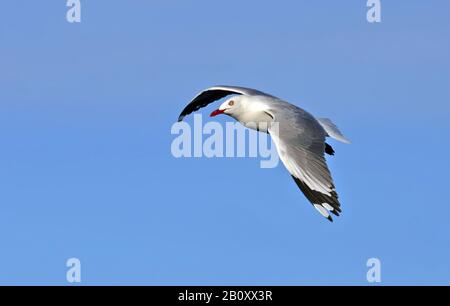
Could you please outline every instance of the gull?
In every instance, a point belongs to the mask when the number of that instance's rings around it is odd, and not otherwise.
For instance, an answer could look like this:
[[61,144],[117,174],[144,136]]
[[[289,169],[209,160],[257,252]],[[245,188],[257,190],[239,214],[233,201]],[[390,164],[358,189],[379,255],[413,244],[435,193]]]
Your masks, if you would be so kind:
[[224,114],[234,118],[246,127],[267,133],[271,136],[281,160],[302,192],[320,214],[332,222],[331,213],[337,216],[342,212],[336,189],[325,159],[325,154],[334,155],[334,149],[325,142],[326,137],[330,137],[344,143],[350,143],[331,120],[326,118],[316,118],[305,110],[276,97],[254,89],[234,86],[215,86],[204,90],[195,97],[184,109],[177,120],[182,121],[184,117],[216,101],[231,95],[219,108],[211,113],[211,117]]

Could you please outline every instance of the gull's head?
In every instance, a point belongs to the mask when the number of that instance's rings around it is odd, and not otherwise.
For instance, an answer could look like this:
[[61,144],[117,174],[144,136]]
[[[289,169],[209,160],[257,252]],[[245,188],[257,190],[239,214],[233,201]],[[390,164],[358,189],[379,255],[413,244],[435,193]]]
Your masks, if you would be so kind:
[[221,114],[225,114],[233,117],[239,113],[241,109],[241,101],[242,103],[243,96],[236,96],[229,99],[222,104],[220,106],[217,110],[213,111],[210,115],[210,117],[214,117]]

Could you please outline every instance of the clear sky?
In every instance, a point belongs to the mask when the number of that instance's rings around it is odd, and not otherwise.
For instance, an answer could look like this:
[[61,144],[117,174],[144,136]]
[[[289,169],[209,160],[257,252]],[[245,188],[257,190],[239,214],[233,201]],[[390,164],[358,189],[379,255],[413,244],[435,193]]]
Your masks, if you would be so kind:
[[[82,23],[72,25],[66,21],[66,1],[39,1],[9,0],[0,5],[0,284],[66,284],[66,260],[74,256],[82,262],[82,284],[243,285],[366,284],[367,260],[374,257],[382,261],[382,284],[450,284],[450,201],[448,181],[450,141],[450,36],[449,1],[440,0],[382,1],[382,23],[372,25],[366,21],[366,1],[280,1],[140,0],[130,1],[82,0]],[[321,117],[331,117],[354,143],[350,146],[331,141],[337,155],[328,159],[343,206],[343,215],[332,224],[323,219],[309,204],[281,164],[276,169],[260,169],[258,159],[200,158],[176,159],[170,154],[171,128],[183,107],[198,91],[216,84],[240,85],[257,88],[283,98]],[[216,117],[223,124],[232,118]],[[202,111],[208,114],[217,104]]]

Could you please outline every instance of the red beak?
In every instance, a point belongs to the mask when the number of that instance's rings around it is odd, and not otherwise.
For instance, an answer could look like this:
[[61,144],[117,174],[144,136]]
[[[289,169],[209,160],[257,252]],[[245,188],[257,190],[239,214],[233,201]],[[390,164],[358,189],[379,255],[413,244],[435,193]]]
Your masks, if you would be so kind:
[[214,117],[218,115],[222,114],[226,111],[222,110],[216,109],[218,110],[213,111],[210,115],[210,117]]

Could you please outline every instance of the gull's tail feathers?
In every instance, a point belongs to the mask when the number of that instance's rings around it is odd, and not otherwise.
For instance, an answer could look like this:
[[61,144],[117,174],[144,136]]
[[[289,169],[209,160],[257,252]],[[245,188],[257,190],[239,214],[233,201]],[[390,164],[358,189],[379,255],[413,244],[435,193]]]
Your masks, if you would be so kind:
[[319,118],[318,121],[325,130],[329,136],[330,137],[344,143],[349,144],[352,142],[344,136],[338,128],[330,119],[326,118]]

